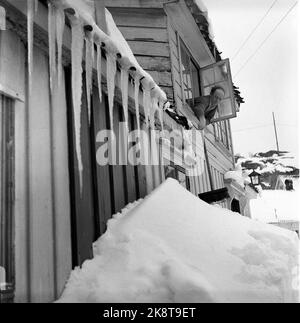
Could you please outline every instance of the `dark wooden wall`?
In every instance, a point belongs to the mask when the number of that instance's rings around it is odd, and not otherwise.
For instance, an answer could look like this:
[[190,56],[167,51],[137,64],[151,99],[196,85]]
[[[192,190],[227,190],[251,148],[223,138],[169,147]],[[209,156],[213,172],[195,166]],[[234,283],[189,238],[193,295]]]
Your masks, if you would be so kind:
[[[103,92],[103,99],[100,104],[98,93],[98,89],[94,86],[92,100],[92,110],[91,127],[88,122],[88,114],[86,97],[83,93],[82,105],[81,126],[81,143],[83,166],[83,183],[82,194],[80,191],[78,165],[75,147],[75,137],[74,122],[71,95],[70,71],[68,75],[66,83],[68,103],[69,143],[69,150],[71,205],[73,266],[81,265],[86,259],[92,258],[92,244],[106,231],[107,221],[115,214],[119,212],[128,204],[146,196],[146,175],[144,166],[118,165],[109,165],[101,166],[97,164],[96,155],[97,151],[103,143],[96,143],[97,134],[100,130],[109,129],[109,112],[107,96]],[[116,137],[116,145],[119,146],[119,123],[124,120],[122,107],[115,101],[114,116],[114,130]],[[129,129],[136,129],[136,123],[135,116],[129,112]],[[117,153],[117,160],[120,158],[119,153]]]
[[0,302],[8,302],[12,301],[15,282],[15,269],[14,256],[15,252],[14,245],[14,166],[14,149],[15,145],[14,128],[14,104],[12,100],[0,94],[0,266],[5,269],[6,277],[6,282],[0,281],[0,283],[7,283],[6,295],[0,291]]

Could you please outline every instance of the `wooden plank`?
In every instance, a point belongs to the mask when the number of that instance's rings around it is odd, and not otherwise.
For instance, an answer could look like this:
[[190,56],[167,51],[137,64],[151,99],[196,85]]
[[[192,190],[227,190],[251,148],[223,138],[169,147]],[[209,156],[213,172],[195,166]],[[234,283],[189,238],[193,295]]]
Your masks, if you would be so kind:
[[160,86],[172,86],[173,84],[172,80],[172,76],[170,72],[163,72],[151,71],[147,71],[152,77],[156,83]]
[[171,52],[172,65],[174,69],[174,74],[175,72],[179,75],[178,77],[175,78],[178,79],[179,76],[179,79],[180,81],[180,75],[181,71],[180,73],[181,68],[180,67],[180,63],[179,58],[177,58],[176,54],[175,56],[173,49]]
[[[97,171],[98,201],[100,232],[101,235],[106,231],[107,221],[111,218],[113,213],[112,196],[112,191],[110,175],[110,166],[108,165],[101,166],[97,164]],[[96,139],[98,131],[108,129],[107,114],[108,114],[107,103],[107,99],[103,92],[103,98],[101,104],[98,95],[98,89],[94,86],[93,95],[94,131]],[[95,146],[96,153],[103,143],[96,142],[96,148]]]
[[[131,165],[128,164],[126,167],[126,174],[127,194],[127,203],[131,203],[137,200],[138,199],[137,192],[137,180],[136,175],[135,166]],[[133,131],[134,129],[134,115],[131,113],[129,113],[129,131]]]
[[36,49],[34,52],[34,60],[32,93],[30,103],[27,108],[28,120],[28,146],[27,146],[29,157],[28,177],[29,183],[29,222],[28,235],[30,252],[29,256],[30,276],[31,302],[46,302],[53,301],[55,294],[54,289],[55,284],[54,269],[55,266],[53,236],[54,238],[53,225],[53,207],[52,184],[51,151],[50,120],[50,116],[48,60],[45,55]]
[[170,21],[170,17],[168,17],[168,27],[169,39],[170,43],[172,40],[175,45],[177,48],[177,37],[176,32],[172,25]]
[[128,43],[134,55],[138,55],[154,57],[168,57],[170,56],[170,52],[169,45],[166,43],[162,43],[139,41],[133,41],[129,40]]
[[120,8],[112,8],[108,6],[108,8],[113,16],[114,19],[118,27],[122,26],[129,27],[129,26],[136,27],[164,28],[168,27],[167,26],[167,18],[163,10],[147,9],[139,9],[135,10],[131,8],[124,9]]
[[161,88],[166,94],[168,98],[168,99],[173,100],[174,100],[174,90],[172,86],[171,87],[161,86]]
[[117,165],[113,165],[112,167],[113,171],[113,180],[114,202],[114,213],[120,212],[125,205],[126,205],[125,190],[126,189],[125,184],[126,184],[124,180],[125,176],[123,166],[118,163],[120,157],[119,146],[119,123],[121,119],[120,111],[121,111],[120,105],[115,102],[114,110],[113,114],[114,118],[114,130],[116,138],[116,142],[117,152],[116,156],[117,158]]
[[71,72],[69,71],[67,75],[67,93],[68,107],[69,139],[70,186],[71,194],[71,214],[72,238],[73,266],[77,266],[82,264],[86,260],[93,257],[92,244],[95,239],[95,226],[94,207],[92,173],[90,142],[90,132],[88,118],[87,105],[85,91],[83,91],[81,118],[81,144],[83,168],[82,178],[83,180],[82,189],[81,191],[79,177],[78,162],[75,147],[75,137],[74,120],[72,100],[71,89]]
[[0,93],[4,93],[6,95],[19,100],[24,101],[25,97],[24,85],[20,82],[23,80],[15,76],[20,75],[23,69],[21,55],[23,54],[22,49],[20,45],[19,40],[16,34],[10,31],[1,32],[0,45],[0,55],[1,59],[0,70]]
[[[146,167],[145,165],[146,183],[147,195],[151,193],[154,188],[154,183],[153,168],[152,166],[148,161]],[[149,159],[150,157],[150,140],[149,127],[148,129],[145,123],[142,123],[141,125],[141,129],[145,132],[147,133],[148,141],[149,144],[146,146],[145,144],[144,146],[146,157],[148,153]]]
[[184,101],[182,97],[181,85],[179,84],[177,78],[175,81],[174,91],[175,95],[176,95],[180,98],[182,102]]
[[171,71],[171,62],[169,56],[168,58],[164,58],[150,57],[136,55],[136,58],[138,62],[141,66],[144,69],[149,71],[149,70],[161,72],[166,71]]
[[68,149],[67,116],[66,96],[65,87],[60,87],[53,97],[51,108],[51,129],[52,145],[51,149],[52,153],[53,190],[54,206],[53,214],[54,220],[55,247],[56,265],[56,298],[60,296],[63,290],[71,269],[72,269],[71,235],[70,210],[70,193],[69,172]]
[[124,37],[127,41],[130,40],[142,40],[146,41],[163,42],[167,43],[168,39],[167,32],[165,28],[155,28],[147,27],[149,28],[139,27],[130,27],[120,26],[119,28]]
[[[147,195],[147,186],[146,173],[145,166],[143,165],[137,165],[135,168],[136,179],[137,189],[137,197],[138,199],[143,198]],[[133,118],[133,123],[134,129],[137,129],[137,123],[136,118]],[[139,121],[142,122],[142,120]]]
[[129,8],[163,8],[165,4],[167,4],[173,2],[173,0],[124,0],[112,0],[114,1],[108,0],[103,1],[105,2],[106,7],[115,7],[124,8],[122,7]]

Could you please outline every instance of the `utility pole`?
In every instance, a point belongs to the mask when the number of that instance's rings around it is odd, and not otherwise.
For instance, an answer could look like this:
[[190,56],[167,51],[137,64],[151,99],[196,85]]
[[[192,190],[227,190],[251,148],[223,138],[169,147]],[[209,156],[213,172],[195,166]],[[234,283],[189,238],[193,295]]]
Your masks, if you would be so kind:
[[278,153],[280,151],[279,148],[278,136],[276,122],[275,118],[275,114],[273,111],[273,119],[274,127],[276,142],[277,149]]

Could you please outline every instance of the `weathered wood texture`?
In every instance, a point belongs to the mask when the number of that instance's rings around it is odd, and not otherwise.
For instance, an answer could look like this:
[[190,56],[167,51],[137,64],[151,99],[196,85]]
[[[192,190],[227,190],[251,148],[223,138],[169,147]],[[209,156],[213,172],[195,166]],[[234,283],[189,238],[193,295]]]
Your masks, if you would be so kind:
[[[38,48],[34,48],[34,61],[32,91],[31,100],[27,101],[26,94],[27,90],[26,51],[21,39],[12,31],[1,33],[0,48],[7,53],[0,56],[0,66],[8,70],[3,74],[1,72],[2,79],[14,92],[22,93],[26,101],[14,101],[15,115],[15,188],[14,218],[16,277],[16,302],[46,302],[53,301],[61,293],[71,268],[70,216],[69,201],[69,187],[66,118],[66,105],[63,93],[59,94],[55,100],[56,104],[52,106],[49,90],[49,72],[47,57]],[[14,78],[15,82],[9,80]],[[3,76],[7,77],[3,80]]]
[[[98,135],[100,131],[109,129],[110,124],[108,102],[106,94],[103,91],[103,99],[100,103],[97,87],[95,85],[92,97],[92,121],[91,126],[88,125],[87,118],[87,113],[86,100],[83,100],[82,125],[81,135],[82,134],[81,144],[84,166],[82,195],[80,195],[80,188],[78,180],[78,168],[74,144],[74,123],[73,118],[69,118],[69,123],[71,139],[70,152],[72,199],[72,219],[73,253],[73,265],[80,265],[85,260],[92,257],[92,243],[102,234],[106,231],[107,221],[115,214],[119,212],[128,204],[144,197],[147,193],[147,183],[149,180],[145,175],[145,166],[134,166],[121,163],[122,157],[126,155],[125,147],[121,144],[124,142],[124,135],[121,131],[120,123],[124,121],[123,111],[117,99],[115,100],[114,107],[114,129],[116,149],[116,158],[117,164],[111,164],[101,165],[97,163],[98,150],[106,143]],[[129,129],[136,129],[135,120],[135,116],[130,111],[129,116]],[[70,87],[70,78],[67,82],[67,87]],[[72,111],[72,105],[68,108]]]
[[108,7],[112,14],[116,23],[124,36],[136,57],[139,63],[165,91],[169,99],[173,101],[174,97],[173,84],[171,70],[170,46],[167,25],[167,18],[163,9],[155,9],[157,4],[160,2],[156,1],[148,1],[148,5],[151,2],[154,7],[144,7],[145,3],[132,1],[127,8],[125,5],[117,7],[116,3],[113,5]]
[[118,7],[123,8],[121,7],[128,8],[162,8],[167,4],[172,2],[175,0],[112,0],[114,1],[108,0],[104,0],[106,7]]

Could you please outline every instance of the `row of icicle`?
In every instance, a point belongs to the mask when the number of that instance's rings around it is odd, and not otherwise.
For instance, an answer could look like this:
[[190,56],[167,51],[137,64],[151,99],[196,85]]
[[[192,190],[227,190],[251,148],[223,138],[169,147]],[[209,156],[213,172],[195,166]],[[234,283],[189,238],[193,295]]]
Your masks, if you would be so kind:
[[[102,53],[103,43],[110,39],[107,35],[101,32],[105,36],[105,40],[96,37],[94,30],[85,30],[86,23],[76,13],[69,16],[71,24],[72,38],[71,52],[72,58],[72,95],[75,125],[76,153],[78,162],[80,185],[82,190],[82,177],[83,167],[81,151],[81,113],[82,87],[83,83],[82,78],[82,70],[83,52],[85,47],[85,60],[86,88],[89,122],[91,121],[91,101],[93,72],[94,62],[97,68],[99,96],[100,102],[102,101]],[[138,134],[140,130],[139,94],[141,83],[143,91],[143,104],[146,123],[147,127],[155,128],[155,114],[157,113],[160,120],[161,127],[163,127],[163,108],[166,102],[166,96],[151,78],[137,72],[140,68],[134,71],[130,69],[131,65],[128,58],[116,54],[116,46],[108,41],[105,45],[107,68],[107,87],[109,107],[110,125],[110,129],[113,130],[113,113],[115,89],[115,79],[117,71],[117,60],[121,67],[121,84],[122,102],[125,121],[128,131],[128,101],[129,75],[133,75],[134,85],[134,92],[135,106]],[[62,59],[63,37],[65,25],[65,12],[63,6],[58,6],[59,1],[55,1],[55,5],[49,1],[48,6],[49,59],[50,85],[52,96],[54,89],[61,85],[62,79]],[[29,81],[29,97],[32,89],[33,57],[33,33],[34,19],[38,9],[38,0],[27,0],[28,16],[28,59]],[[95,63],[95,44],[97,49],[97,55]]]

